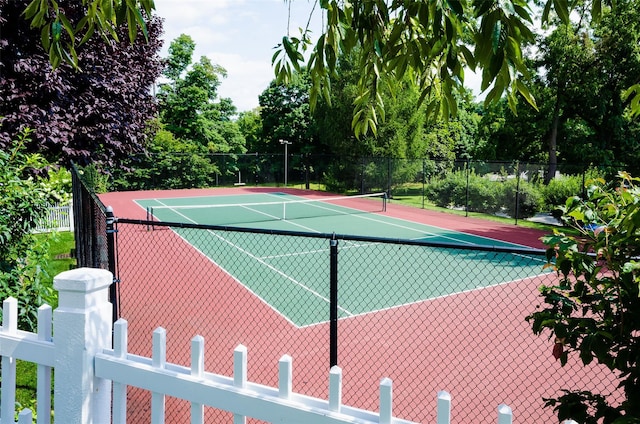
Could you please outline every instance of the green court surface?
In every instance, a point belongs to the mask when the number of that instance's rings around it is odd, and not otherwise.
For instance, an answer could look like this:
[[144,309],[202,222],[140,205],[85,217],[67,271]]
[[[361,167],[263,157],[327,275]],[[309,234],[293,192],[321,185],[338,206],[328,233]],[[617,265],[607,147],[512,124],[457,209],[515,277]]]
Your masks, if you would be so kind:
[[[542,273],[544,258],[474,250],[353,241],[346,238],[339,240],[339,317],[349,317],[504,283]],[[153,208],[153,216],[157,221],[215,225],[235,225],[243,227],[316,233],[332,233],[400,239],[505,247],[521,247],[510,243],[453,231],[392,217],[383,212],[383,201],[378,198],[358,198],[320,202],[309,202],[300,197],[282,193],[261,193],[248,195],[147,199],[136,201],[143,208]],[[327,321],[329,302],[329,240],[325,238],[302,237],[173,227],[176,233],[296,326],[305,326]],[[210,205],[234,205],[227,207],[207,207]]]

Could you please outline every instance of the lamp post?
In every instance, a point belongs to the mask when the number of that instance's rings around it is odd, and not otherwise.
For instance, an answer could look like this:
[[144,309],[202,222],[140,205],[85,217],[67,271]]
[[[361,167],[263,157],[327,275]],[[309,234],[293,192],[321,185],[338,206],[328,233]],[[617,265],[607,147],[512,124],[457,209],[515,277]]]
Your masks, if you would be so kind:
[[280,144],[283,144],[285,148],[284,153],[284,184],[285,188],[287,186],[288,174],[288,145],[292,144],[292,142],[283,139],[279,139]]

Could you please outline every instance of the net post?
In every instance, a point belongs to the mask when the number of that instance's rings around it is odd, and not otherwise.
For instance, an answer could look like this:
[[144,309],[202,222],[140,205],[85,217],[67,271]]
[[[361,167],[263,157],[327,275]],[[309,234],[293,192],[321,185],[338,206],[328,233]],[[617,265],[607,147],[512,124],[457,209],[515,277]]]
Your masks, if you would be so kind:
[[153,207],[147,207],[147,231],[151,231],[154,230],[153,222],[154,220],[154,212]]
[[382,211],[385,212],[387,211],[388,193],[386,192],[384,192],[383,197],[383,206]]
[[338,365],[338,263],[338,241],[334,232],[330,242],[330,368],[334,366]]

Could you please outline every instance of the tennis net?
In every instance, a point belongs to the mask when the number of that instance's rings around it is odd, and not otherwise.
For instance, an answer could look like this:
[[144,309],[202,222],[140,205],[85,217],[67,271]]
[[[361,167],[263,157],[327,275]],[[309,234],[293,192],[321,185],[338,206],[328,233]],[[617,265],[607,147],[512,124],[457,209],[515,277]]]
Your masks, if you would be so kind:
[[146,208],[148,220],[164,222],[187,222],[208,225],[229,225],[280,220],[292,220],[318,217],[382,212],[386,211],[387,198],[386,193],[372,193],[361,195],[329,197],[315,199],[295,199],[269,202],[224,204],[169,205],[165,204]]

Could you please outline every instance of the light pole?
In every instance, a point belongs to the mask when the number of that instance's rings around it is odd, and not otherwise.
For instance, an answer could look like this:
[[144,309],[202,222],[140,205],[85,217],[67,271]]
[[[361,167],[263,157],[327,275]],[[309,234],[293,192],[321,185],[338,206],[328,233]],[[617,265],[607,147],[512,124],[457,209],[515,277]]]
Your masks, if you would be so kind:
[[283,144],[285,148],[284,153],[284,184],[285,188],[287,186],[288,174],[288,145],[292,144],[292,142],[283,139],[279,139],[280,144]]

